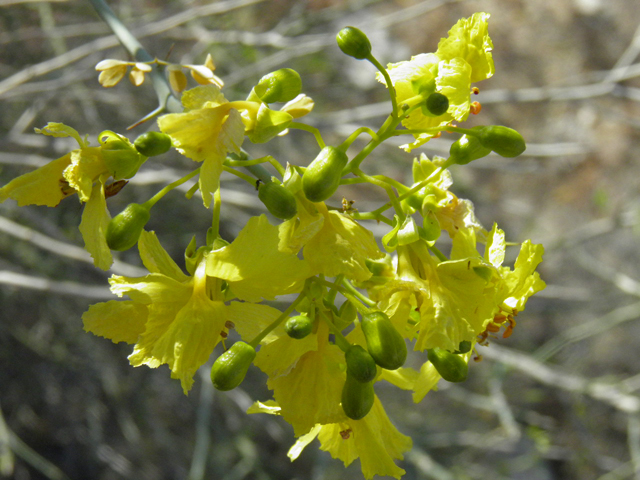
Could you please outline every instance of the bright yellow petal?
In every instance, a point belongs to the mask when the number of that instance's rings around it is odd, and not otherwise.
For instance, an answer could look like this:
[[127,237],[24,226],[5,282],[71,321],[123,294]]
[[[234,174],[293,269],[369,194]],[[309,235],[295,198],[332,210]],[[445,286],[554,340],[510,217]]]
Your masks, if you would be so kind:
[[175,318],[170,318],[172,314],[156,317],[152,308],[150,308],[147,328],[140,342],[129,357],[130,363],[134,366],[145,365],[154,368],[166,363],[172,371],[171,377],[180,380],[184,393],[187,394],[193,383],[193,377],[200,366],[207,361],[216,345],[222,338],[220,334],[225,328],[226,316],[226,308],[223,302],[213,302],[197,291],[187,304],[180,309]]
[[96,183],[93,187],[91,195],[84,207],[82,218],[79,228],[85,244],[85,248],[91,255],[94,261],[94,265],[103,270],[108,270],[111,266],[113,262],[113,257],[106,241],[106,231],[111,218],[106,206],[106,201],[104,193],[104,185],[101,183]]
[[93,185],[95,181],[99,176],[109,172],[103,160],[101,147],[88,147],[75,150],[71,152],[71,164],[64,170],[63,175],[68,184],[77,191],[79,197],[82,202],[87,202],[91,195]]
[[202,197],[204,206],[209,208],[214,194],[218,189],[220,176],[223,170],[223,162],[226,156],[226,152],[218,151],[209,155],[203,162],[199,176],[199,187]]
[[377,475],[388,475],[399,479],[406,472],[396,465],[394,460],[402,460],[404,452],[410,450],[412,446],[412,440],[398,431],[389,420],[380,401],[376,395],[373,407],[369,414],[359,421],[352,420],[337,424],[323,426],[318,436],[321,443],[321,449],[330,452],[333,457],[341,459],[346,465],[350,464],[355,458],[360,457],[362,471],[366,479],[370,479]]
[[93,334],[110,339],[115,343],[122,342],[133,344],[137,342],[139,337],[144,331],[148,313],[148,309],[146,305],[137,304],[131,301],[122,301],[112,300],[107,302],[91,305],[87,311],[83,314],[82,318],[84,325],[84,330]]
[[320,231],[325,221],[325,217],[319,213],[315,205],[305,199],[297,198],[298,211],[298,215],[291,219],[280,224],[279,229],[280,242],[278,246],[279,250],[288,253],[297,254],[310,239]]
[[318,423],[325,424],[338,422],[346,418],[341,406],[341,394],[345,376],[344,353],[336,346],[328,343],[328,327],[321,325],[318,332],[319,343],[318,350],[308,352],[301,357],[295,367],[287,375],[269,379],[267,383],[268,387],[274,391],[274,398],[282,408],[281,414],[284,419],[293,426],[295,435],[299,436],[308,432]]
[[312,334],[302,339],[294,339],[290,337],[282,330],[280,337],[276,340],[261,346],[253,363],[271,378],[286,375],[296,366],[299,359],[308,352],[318,350],[318,339],[317,335]]
[[271,299],[276,296],[300,291],[306,278],[312,275],[307,263],[298,259],[295,255],[278,251],[278,228],[270,224],[264,214],[250,219],[238,236],[230,245],[211,252],[207,257],[207,275],[225,280],[229,283],[234,294],[240,299],[257,302],[262,298]]
[[437,390],[437,386],[440,379],[442,378],[431,362],[427,361],[422,366],[418,376],[415,381],[414,387],[413,400],[415,403],[419,403],[426,395],[430,390]]
[[[233,301],[228,305],[227,319],[235,324],[235,328],[238,333],[245,342],[249,343],[260,333],[280,316],[282,312],[272,307],[266,305],[244,302],[237,302]],[[272,332],[263,339],[262,344],[269,343],[278,339],[279,335]],[[284,334],[283,327],[277,327],[276,332],[281,329]]]
[[329,277],[333,277],[343,274],[348,278],[358,281],[364,281],[371,277],[371,273],[366,265],[365,260],[383,258],[384,254],[378,248],[372,233],[349,217],[334,211],[327,211],[323,204],[317,204],[319,210],[325,218],[323,227],[305,246],[303,251],[304,257],[311,265],[314,272],[321,273]]
[[152,273],[143,277],[128,277],[113,275],[109,280],[111,291],[120,297],[127,295],[137,303],[146,304],[178,303],[183,305],[188,301],[192,294],[193,286],[191,280],[187,283],[182,283],[174,279],[161,274]]
[[0,189],[0,203],[10,198],[14,199],[18,202],[18,206],[33,205],[43,205],[51,207],[57,206],[63,198],[74,191],[67,186],[64,190],[66,182],[63,177],[63,172],[71,162],[71,152],[65,156],[51,162],[44,166],[16,178]]
[[173,260],[161,245],[155,233],[151,232],[143,231],[138,242],[138,247],[143,264],[148,269],[150,273],[157,273],[165,275],[174,279],[180,282],[186,282],[190,279]]

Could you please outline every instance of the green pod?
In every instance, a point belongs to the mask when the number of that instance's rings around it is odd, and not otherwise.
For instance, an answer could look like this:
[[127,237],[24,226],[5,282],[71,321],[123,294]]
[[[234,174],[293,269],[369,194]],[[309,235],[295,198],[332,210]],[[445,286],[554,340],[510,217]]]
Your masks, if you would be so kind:
[[307,168],[302,177],[302,184],[304,193],[307,199],[313,202],[321,202],[329,198],[337,190],[342,175],[342,171],[348,162],[347,154],[332,146],[328,146],[323,149]]
[[341,400],[343,410],[348,417],[355,420],[361,419],[367,415],[373,406],[375,395],[372,381],[368,382],[360,382],[348,373],[343,387]]
[[526,149],[526,145],[523,138],[516,130],[503,126],[494,125],[474,128],[478,133],[478,138],[483,146],[491,150],[504,157],[515,157],[523,153]]
[[237,341],[230,348],[217,358],[212,367],[211,372],[211,379],[215,388],[222,391],[227,391],[236,388],[243,381],[250,366],[256,355],[254,347],[242,341]]
[[396,370],[404,365],[407,355],[407,347],[404,339],[395,328],[387,315],[382,312],[378,311],[363,316],[361,324],[366,340],[368,350],[371,355],[377,364],[383,368],[390,370]]
[[314,319],[313,319],[306,315],[299,315],[291,317],[285,322],[284,327],[286,334],[292,338],[297,339],[301,339],[306,337],[312,332],[314,323]]
[[430,94],[426,101],[426,108],[432,115],[436,116],[440,116],[447,112],[449,105],[449,100],[443,93],[435,92]]
[[262,101],[266,103],[283,102],[289,102],[299,95],[302,89],[302,84],[300,76],[295,70],[288,68],[283,68],[263,76],[254,88],[255,92]]
[[151,217],[148,209],[141,204],[131,203],[123,211],[110,220],[106,232],[106,239],[108,247],[112,250],[121,251],[127,250],[136,244],[144,227]]
[[479,138],[469,135],[464,135],[450,146],[450,157],[456,164],[463,165],[467,164],[476,159],[482,158],[488,155],[492,150],[484,146],[483,146]]
[[336,38],[337,43],[341,51],[347,55],[360,60],[365,59],[371,54],[372,48],[371,44],[366,34],[357,28],[349,26],[340,30]]
[[358,381],[364,383],[371,382],[376,377],[377,371],[377,367],[375,361],[366,349],[359,345],[353,343],[345,353],[345,358],[347,366],[347,370],[348,374]]
[[444,380],[456,383],[465,381],[468,374],[468,364],[461,356],[439,348],[435,348],[427,351],[429,360],[433,365]]
[[258,196],[271,214],[275,217],[284,220],[292,219],[297,213],[297,205],[295,197],[289,190],[282,185],[274,182],[268,183],[261,183],[258,189]]
[[134,146],[139,153],[147,157],[157,156],[166,153],[171,148],[172,144],[170,136],[160,132],[150,131],[138,136],[134,142]]

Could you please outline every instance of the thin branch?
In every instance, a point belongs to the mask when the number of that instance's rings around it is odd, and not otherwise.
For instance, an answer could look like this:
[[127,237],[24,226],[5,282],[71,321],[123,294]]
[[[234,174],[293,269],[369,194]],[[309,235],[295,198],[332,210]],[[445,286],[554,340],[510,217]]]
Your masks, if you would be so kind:
[[107,286],[89,286],[79,283],[67,281],[53,280],[45,278],[26,275],[6,270],[0,270],[0,283],[11,287],[24,288],[50,293],[54,293],[78,297],[97,299],[113,299],[113,295]]
[[480,349],[483,357],[502,363],[507,366],[515,369],[535,379],[544,384],[563,390],[589,396],[595,399],[612,406],[621,411],[634,414],[640,412],[640,397],[628,394],[620,384],[605,383],[601,381],[588,379],[561,371],[557,366],[546,366],[529,355],[510,349],[493,344],[489,347]]

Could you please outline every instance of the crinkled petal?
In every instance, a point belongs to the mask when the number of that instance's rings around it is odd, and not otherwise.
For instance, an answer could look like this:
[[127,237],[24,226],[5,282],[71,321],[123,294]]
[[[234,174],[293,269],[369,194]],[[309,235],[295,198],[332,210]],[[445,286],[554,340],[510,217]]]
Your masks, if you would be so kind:
[[184,393],[187,394],[193,383],[193,377],[199,367],[207,361],[216,345],[222,338],[220,334],[225,328],[226,316],[226,308],[224,303],[211,301],[204,295],[196,291],[188,303],[180,309],[174,319],[163,316],[156,317],[150,308],[147,329],[129,357],[130,363],[134,366],[145,365],[154,368],[166,363],[171,370],[171,377],[180,380]]
[[313,203],[306,200],[297,198],[298,211],[298,215],[291,219],[280,224],[279,229],[280,242],[278,247],[280,251],[295,254],[312,238],[320,231],[326,218],[321,214]]
[[[380,401],[376,396],[373,407],[367,416],[360,420],[351,420],[338,424],[323,426],[318,435],[321,445],[321,449],[329,452],[335,458],[339,458],[347,465],[359,456],[363,474],[366,479],[370,479],[377,475],[387,475],[399,479],[406,472],[396,465],[394,460],[402,460],[404,452],[410,450],[412,446],[412,439],[399,432],[389,419]],[[345,431],[345,423],[346,423],[351,431],[346,439],[340,434]]]
[[250,219],[238,236],[230,245],[211,252],[207,258],[207,275],[225,280],[229,283],[234,294],[240,299],[257,302],[262,298],[271,299],[277,296],[301,291],[304,280],[312,275],[309,265],[292,254],[282,252],[278,250],[278,228],[270,224],[264,214]]
[[510,293],[509,297],[504,300],[504,303],[510,307],[520,311],[524,310],[528,298],[546,287],[545,282],[541,280],[539,274],[535,270],[538,265],[542,260],[544,252],[544,246],[537,244],[532,244],[529,239],[522,244],[520,252],[514,265],[514,270],[507,275],[505,282]]
[[124,301],[112,300],[110,301],[91,305],[82,317],[85,331],[90,332],[96,335],[110,339],[115,343],[122,342],[133,344],[137,342],[140,335],[144,332],[148,314],[148,309],[146,305],[137,304],[132,301]]
[[94,182],[103,174],[109,173],[102,156],[102,149],[99,147],[88,147],[75,150],[71,152],[71,164],[64,170],[63,175],[68,184],[77,191],[79,197],[82,202],[87,202],[90,198]]
[[311,264],[313,271],[332,277],[343,274],[348,278],[358,281],[364,281],[371,277],[371,273],[364,262],[369,259],[378,259],[384,257],[383,253],[379,250],[372,233],[349,217],[334,211],[327,211],[324,205],[318,203],[320,211],[325,218],[323,227],[305,246],[303,251],[304,257]]
[[340,405],[342,389],[345,377],[344,353],[336,346],[328,343],[328,327],[321,324],[318,330],[318,350],[305,353],[299,360],[296,366],[287,375],[268,379],[267,386],[274,391],[274,398],[282,408],[281,414],[284,419],[293,426],[295,435],[299,436],[308,432],[318,423],[324,424],[340,422],[346,417]]
[[472,68],[471,82],[477,82],[493,76],[494,70],[494,64],[491,53],[493,45],[488,33],[488,25],[489,13],[474,13],[471,17],[461,19],[451,28],[447,37],[440,40],[436,54],[441,60],[450,60],[457,57],[464,59]]
[[213,108],[228,102],[218,87],[212,84],[207,84],[209,85],[198,86],[184,92],[181,98],[181,102],[187,111],[192,110],[206,108]]
[[114,261],[106,240],[106,232],[111,218],[107,209],[104,191],[104,185],[101,183],[96,183],[93,187],[91,195],[84,207],[81,221],[79,228],[85,244],[85,248],[91,255],[94,261],[94,265],[103,270],[108,270]]
[[66,155],[53,161],[46,165],[16,178],[0,189],[0,203],[10,198],[14,199],[18,202],[18,206],[33,205],[43,205],[51,207],[57,206],[63,198],[74,191],[70,190],[65,191],[64,187],[66,182],[63,176],[63,171],[68,167],[71,162],[71,152]]

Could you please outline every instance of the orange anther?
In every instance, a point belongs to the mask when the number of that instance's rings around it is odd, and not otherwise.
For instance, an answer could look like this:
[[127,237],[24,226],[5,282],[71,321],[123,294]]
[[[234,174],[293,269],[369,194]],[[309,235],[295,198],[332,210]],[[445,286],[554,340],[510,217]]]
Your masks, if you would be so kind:
[[475,86],[471,88],[472,92],[472,93],[476,95],[479,94],[480,91],[478,87]]
[[480,102],[475,101],[471,103],[470,108],[470,113],[474,115],[476,115],[479,113],[480,113],[482,107],[480,103]]

